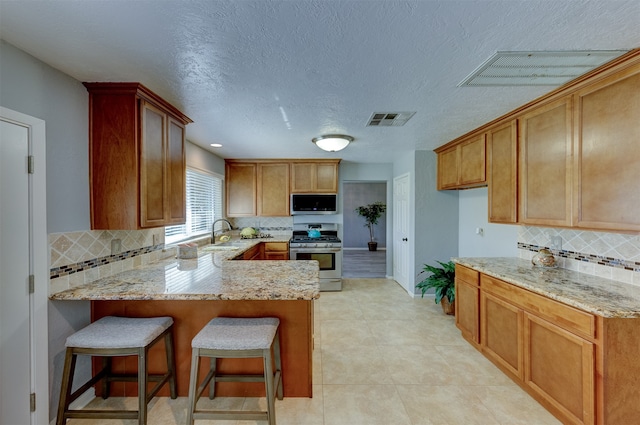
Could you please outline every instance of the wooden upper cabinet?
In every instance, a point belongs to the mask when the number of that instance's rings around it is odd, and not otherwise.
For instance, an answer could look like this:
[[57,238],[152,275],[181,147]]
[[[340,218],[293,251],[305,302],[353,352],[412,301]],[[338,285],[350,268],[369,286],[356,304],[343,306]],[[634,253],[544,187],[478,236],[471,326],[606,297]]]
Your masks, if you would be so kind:
[[513,120],[487,132],[487,171],[488,193],[488,216],[489,222],[500,223],[517,223],[517,157],[518,153],[517,142],[517,121]]
[[291,162],[291,193],[338,193],[338,169],[340,160],[314,160],[312,161],[295,161]]
[[637,186],[640,181],[640,63],[585,88],[574,95],[576,108],[575,119],[577,143],[574,158],[575,185],[574,202],[576,206],[574,213],[574,225],[581,228],[622,230],[627,231],[640,231],[640,191]]
[[167,187],[169,191],[167,195],[169,200],[169,215],[168,220],[170,224],[180,224],[186,222],[186,176],[185,172],[186,168],[186,159],[184,143],[186,130],[184,125],[173,118],[169,117],[168,127],[167,168]]
[[456,146],[438,154],[437,160],[438,164],[438,190],[451,189],[458,187],[458,161],[459,163],[458,154],[459,152]]
[[571,225],[571,156],[572,152],[571,97],[567,96],[557,101],[533,109],[518,118],[519,144],[520,153],[519,166],[519,192],[520,198],[519,213],[520,223],[566,227]]
[[172,106],[139,83],[84,83],[89,93],[89,148],[91,229],[128,230],[155,227],[184,223],[186,215],[185,194],[185,176],[184,131],[186,124],[192,121]]
[[289,190],[290,174],[289,172],[290,168],[288,163],[258,163],[257,188],[257,216],[286,216],[290,215],[290,210],[289,205],[290,201]]
[[453,147],[438,153],[438,190],[451,189],[458,189],[483,186],[486,185],[486,157],[485,134],[473,136],[468,140],[462,142]]
[[226,208],[228,217],[257,216],[257,164],[253,162],[234,162],[226,161],[225,173],[226,197]]

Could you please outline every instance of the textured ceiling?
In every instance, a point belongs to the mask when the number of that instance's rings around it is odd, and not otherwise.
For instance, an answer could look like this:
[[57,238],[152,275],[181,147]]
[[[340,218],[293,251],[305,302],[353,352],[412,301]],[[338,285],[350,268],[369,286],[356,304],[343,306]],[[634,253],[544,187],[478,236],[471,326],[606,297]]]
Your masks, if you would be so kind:
[[[356,162],[390,162],[399,153],[417,149],[432,149],[553,89],[549,87],[456,87],[459,82],[497,51],[532,50],[621,50],[640,47],[640,1],[581,0],[438,1],[270,1],[85,0],[15,1],[0,0],[0,38],[81,81],[139,81],[165,98],[195,121],[187,127],[187,139],[225,158],[337,157]],[[349,134],[357,140],[339,153],[325,153],[311,143],[311,138],[329,133]],[[366,127],[372,112],[416,111],[405,126]],[[210,148],[209,143],[222,143],[223,149]]]

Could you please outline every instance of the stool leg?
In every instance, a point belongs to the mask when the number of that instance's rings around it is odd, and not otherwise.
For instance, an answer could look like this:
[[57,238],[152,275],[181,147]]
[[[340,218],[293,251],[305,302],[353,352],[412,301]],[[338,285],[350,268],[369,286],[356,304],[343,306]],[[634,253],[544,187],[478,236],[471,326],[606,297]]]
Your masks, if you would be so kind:
[[276,333],[274,343],[274,347],[275,365],[277,378],[276,385],[277,390],[276,391],[278,399],[281,400],[283,399],[283,394],[282,371],[282,366],[280,346],[279,339],[279,335],[277,331]]
[[148,377],[147,368],[147,348],[140,348],[138,354],[138,405],[138,421],[139,425],[146,425],[147,417],[147,381]]
[[266,391],[267,410],[268,420],[269,425],[276,425],[275,412],[275,405],[274,382],[274,375],[272,363],[271,348],[264,350],[263,354],[264,368],[264,375]]
[[197,390],[198,384],[198,379],[200,366],[200,362],[199,349],[193,347],[192,352],[191,366],[189,387],[188,404],[186,425],[194,425],[193,413],[195,412],[196,405],[198,398]]
[[72,387],[76,361],[76,356],[73,352],[72,348],[67,348],[66,351],[62,377],[61,389],[58,409],[56,425],[61,425],[66,424],[65,413],[68,409],[70,402],[69,402]]
[[209,399],[213,399],[215,396],[215,385],[216,381],[217,365],[217,358],[215,357],[211,357],[209,358],[210,364],[210,371],[211,379],[209,382]]
[[107,356],[102,356],[102,367],[106,374],[102,380],[102,398],[107,399],[110,394],[110,383],[109,378],[111,375],[112,371],[111,369],[112,361],[111,357]]
[[168,373],[170,374],[169,381],[170,393],[171,399],[176,399],[177,397],[176,383],[175,372],[176,368],[175,363],[175,359],[173,343],[173,338],[172,331],[170,331],[165,334],[165,346],[166,352]]

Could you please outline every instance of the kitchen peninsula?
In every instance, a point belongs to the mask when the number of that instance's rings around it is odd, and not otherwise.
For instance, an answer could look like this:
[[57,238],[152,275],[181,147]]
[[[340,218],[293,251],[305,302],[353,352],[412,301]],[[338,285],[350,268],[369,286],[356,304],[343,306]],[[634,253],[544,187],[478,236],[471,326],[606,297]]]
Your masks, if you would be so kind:
[[[285,261],[279,260],[252,261],[232,260],[263,242],[255,239],[224,246],[213,246],[200,248],[197,258],[181,260],[172,257],[84,285],[51,295],[52,300],[90,300],[92,321],[108,315],[135,317],[170,316],[174,318],[178,396],[188,396],[188,389],[192,338],[213,318],[219,316],[242,317],[279,317],[282,350],[284,395],[290,397],[312,397],[313,304],[319,296],[318,276],[319,270],[317,261]],[[242,383],[218,382],[217,393],[224,396],[257,396],[263,394],[265,388],[258,383]],[[261,359],[222,359],[220,370],[227,373],[261,373]],[[165,364],[161,348],[150,352],[149,369],[153,372],[155,365],[161,367]],[[113,395],[136,395],[135,385],[127,383],[124,388],[113,385]],[[114,367],[135,370],[135,361],[126,357],[118,364],[114,359]]]

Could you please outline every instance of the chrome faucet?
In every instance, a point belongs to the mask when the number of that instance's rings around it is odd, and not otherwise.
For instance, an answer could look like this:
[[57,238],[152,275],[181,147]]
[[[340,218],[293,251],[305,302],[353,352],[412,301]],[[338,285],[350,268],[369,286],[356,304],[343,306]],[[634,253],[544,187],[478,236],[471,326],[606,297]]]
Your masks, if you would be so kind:
[[215,235],[216,233],[215,228],[215,224],[218,222],[223,222],[227,223],[229,229],[227,230],[229,231],[233,230],[233,228],[230,222],[226,219],[222,218],[223,219],[218,219],[214,221],[212,225],[212,229],[211,244],[215,244]]

